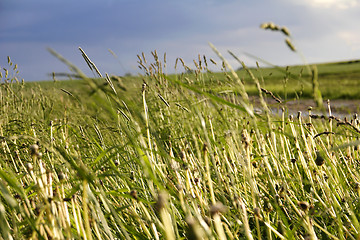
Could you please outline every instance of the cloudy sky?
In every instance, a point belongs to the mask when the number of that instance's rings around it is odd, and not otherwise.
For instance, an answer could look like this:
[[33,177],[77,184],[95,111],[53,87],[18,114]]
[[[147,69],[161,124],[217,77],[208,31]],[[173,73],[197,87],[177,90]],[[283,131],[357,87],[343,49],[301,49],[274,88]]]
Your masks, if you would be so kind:
[[[250,53],[278,65],[289,65],[302,63],[301,57],[289,50],[284,42],[284,36],[278,32],[266,31],[259,27],[261,23],[271,21],[278,25],[289,28],[296,46],[310,63],[356,59],[360,59],[360,0],[354,0],[146,0],[8,0],[0,0],[0,67],[7,67],[7,56],[10,56],[13,62],[18,64],[20,72],[19,77],[27,81],[51,79],[49,75],[53,72],[69,72],[68,68],[48,52],[47,48],[53,49],[91,76],[78,49],[80,45],[102,73],[122,75],[129,72],[135,74],[140,72],[137,66],[137,55],[143,52],[150,58],[150,52],[156,49],[162,56],[166,51],[168,63],[167,72],[174,72],[173,63],[177,57],[182,57],[189,66],[193,66],[192,62],[199,54],[218,59],[207,43],[212,42],[235,67],[239,67],[226,50],[231,50],[249,65],[253,65],[256,61],[246,56],[242,52]],[[110,53],[109,49],[115,53],[117,58]]]

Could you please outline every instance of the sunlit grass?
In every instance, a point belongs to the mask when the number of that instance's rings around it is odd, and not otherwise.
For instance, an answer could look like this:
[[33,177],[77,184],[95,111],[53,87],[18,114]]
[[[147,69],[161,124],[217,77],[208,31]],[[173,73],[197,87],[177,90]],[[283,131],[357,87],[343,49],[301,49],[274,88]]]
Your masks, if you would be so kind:
[[[276,76],[270,77],[269,69],[245,69],[231,73],[228,66],[220,73],[210,73],[207,66],[211,61],[205,57],[197,59],[192,74],[167,75],[163,73],[163,60],[153,51],[151,60],[139,55],[139,64],[145,73],[140,78],[88,78],[84,75],[80,81],[37,83],[11,83],[7,77],[0,87],[0,133],[1,137],[0,162],[0,232],[3,239],[237,239],[357,239],[359,235],[359,195],[360,191],[359,168],[359,121],[356,115],[351,119],[340,119],[332,116],[331,105],[324,116],[300,111],[297,116],[287,116],[285,105],[278,103],[279,109],[284,108],[280,116],[272,115],[264,101],[258,106],[263,114],[257,114],[247,98],[248,90],[260,97],[265,97],[259,86],[280,95],[267,81],[275,82]],[[278,81],[282,81],[288,74],[276,72]],[[178,68],[191,69],[179,61]],[[75,74],[82,74],[77,68],[70,65]],[[291,87],[284,87],[283,81],[281,89],[291,92]],[[245,91],[240,81],[244,81]]]

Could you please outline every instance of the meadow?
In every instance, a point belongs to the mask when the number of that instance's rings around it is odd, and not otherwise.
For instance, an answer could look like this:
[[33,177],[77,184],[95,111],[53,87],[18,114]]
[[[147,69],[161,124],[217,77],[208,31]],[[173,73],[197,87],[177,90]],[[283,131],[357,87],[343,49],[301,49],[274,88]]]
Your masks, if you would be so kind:
[[[165,74],[166,58],[155,51],[148,55],[139,55],[139,67],[144,71],[141,76],[117,77],[101,73],[82,49],[83,58],[95,75],[90,77],[54,52],[59,59],[68,65],[76,80],[23,83],[16,78],[17,67],[10,61],[1,74],[0,97],[0,136],[1,140],[0,159],[0,235],[2,239],[248,239],[360,239],[360,200],[359,149],[360,123],[356,114],[341,118],[332,113],[331,99],[354,99],[359,99],[360,61],[319,64],[311,73],[308,66],[246,68],[243,64],[236,72],[219,53],[220,60],[200,56],[189,65],[179,58],[175,67],[179,74]],[[304,112],[290,113],[286,104],[287,100],[315,99],[314,80],[323,99],[331,101],[325,107],[313,105]],[[269,107],[268,101],[275,101],[280,113],[275,115]],[[209,71],[210,64],[219,71]]]

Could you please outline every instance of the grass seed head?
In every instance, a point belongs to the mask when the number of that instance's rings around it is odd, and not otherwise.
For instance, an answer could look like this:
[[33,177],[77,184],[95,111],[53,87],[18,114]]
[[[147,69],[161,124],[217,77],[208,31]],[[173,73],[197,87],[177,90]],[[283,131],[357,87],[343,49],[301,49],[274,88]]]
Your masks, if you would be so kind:
[[203,146],[203,150],[204,154],[206,154],[208,150],[208,147],[206,143],[204,143]]
[[316,157],[315,162],[317,166],[320,166],[324,164],[325,163],[325,159],[323,158],[319,152],[316,152]]
[[143,94],[146,90],[147,84],[144,82],[143,81],[142,88],[142,89]]
[[262,217],[261,216],[261,212],[260,208],[256,207],[253,209],[254,216],[258,218]]
[[30,163],[26,163],[26,167],[29,172],[33,170],[33,165]]
[[268,27],[268,23],[262,23],[260,26],[261,29],[267,29]]
[[58,175],[59,181],[62,181],[66,179],[66,175],[62,172],[59,172]]
[[280,27],[272,22],[267,22],[262,24],[261,23],[260,28],[267,30],[265,29],[268,29],[273,31],[277,31],[281,28]]
[[186,171],[187,170],[189,170],[189,165],[185,163],[182,164],[182,169]]
[[181,160],[184,160],[185,158],[185,153],[182,149],[179,153],[179,156]]
[[184,188],[182,184],[176,184],[176,188],[178,192],[181,192]]
[[283,32],[286,36],[290,36],[290,32],[287,27],[283,26],[285,27],[283,27],[280,29],[282,33]]
[[275,31],[279,30],[279,27],[272,22],[269,22],[268,24],[268,28],[271,30]]
[[301,113],[303,112],[299,111],[298,110],[297,119],[300,119],[301,117]]
[[298,201],[298,204],[301,210],[305,212],[306,211],[309,209],[309,203],[304,201],[300,201],[299,203]]
[[130,174],[130,180],[135,180],[135,175],[134,171],[131,171]]
[[211,57],[210,59],[211,63],[213,63],[214,65],[218,65],[217,64]]
[[34,156],[38,154],[39,146],[36,144],[34,144],[30,146],[30,152],[32,156]]
[[164,192],[160,192],[158,196],[158,198],[156,202],[154,208],[155,206],[155,209],[158,213],[165,207],[168,197],[166,193]]
[[38,159],[42,159],[43,154],[40,152],[39,151],[36,155],[36,156]]
[[207,60],[206,61],[206,57],[207,56],[203,55],[203,59],[206,69],[208,67]]
[[226,206],[225,206],[220,202],[218,202],[216,203],[212,205],[211,204],[210,211],[210,215],[213,216],[220,213],[225,213],[227,209]]
[[204,236],[205,235],[204,232],[200,226],[197,222],[193,217],[190,216],[185,219],[185,220],[188,226],[187,239],[196,240],[205,239]]
[[305,234],[303,238],[305,240],[310,240],[315,239],[309,234]]
[[129,193],[132,198],[136,200],[138,199],[138,195],[136,190],[131,190],[130,193]]
[[285,41],[288,47],[294,52],[296,52],[296,48],[295,47],[291,41],[290,38],[286,38]]
[[74,196],[70,197],[63,198],[64,203],[65,202],[70,202]]
[[270,212],[274,209],[273,208],[268,198],[266,197],[264,200],[263,204],[263,208],[265,212]]
[[252,164],[252,165],[254,168],[258,168],[258,164],[257,161],[253,161]]
[[115,159],[114,161],[114,165],[117,166],[119,166],[120,162],[119,164],[119,160]]

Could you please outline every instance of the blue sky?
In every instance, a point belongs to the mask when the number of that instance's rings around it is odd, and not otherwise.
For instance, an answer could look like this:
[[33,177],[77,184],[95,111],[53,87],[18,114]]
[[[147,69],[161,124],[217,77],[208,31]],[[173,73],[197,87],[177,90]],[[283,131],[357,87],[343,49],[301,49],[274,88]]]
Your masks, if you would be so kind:
[[[150,52],[156,49],[159,55],[167,54],[168,65],[167,72],[173,72],[175,59],[181,56],[189,66],[193,66],[192,62],[199,54],[218,59],[208,45],[209,41],[217,47],[236,69],[238,65],[226,52],[230,49],[249,65],[254,65],[255,61],[242,53],[245,51],[279,65],[301,64],[301,58],[286,47],[283,35],[278,32],[265,31],[259,28],[261,23],[271,21],[281,26],[287,26],[290,30],[296,46],[310,63],[356,59],[360,58],[360,0],[217,0],[92,0],[31,0],[0,0],[0,66],[7,67],[7,55],[19,66],[19,77],[27,81],[51,79],[49,75],[53,72],[69,72],[68,68],[49,53],[46,49],[51,47],[92,77],[77,47],[81,47],[103,73],[123,75],[128,72],[135,74],[140,72],[137,66],[137,55],[143,52],[150,58]],[[110,53],[109,48],[117,55],[117,59]]]

